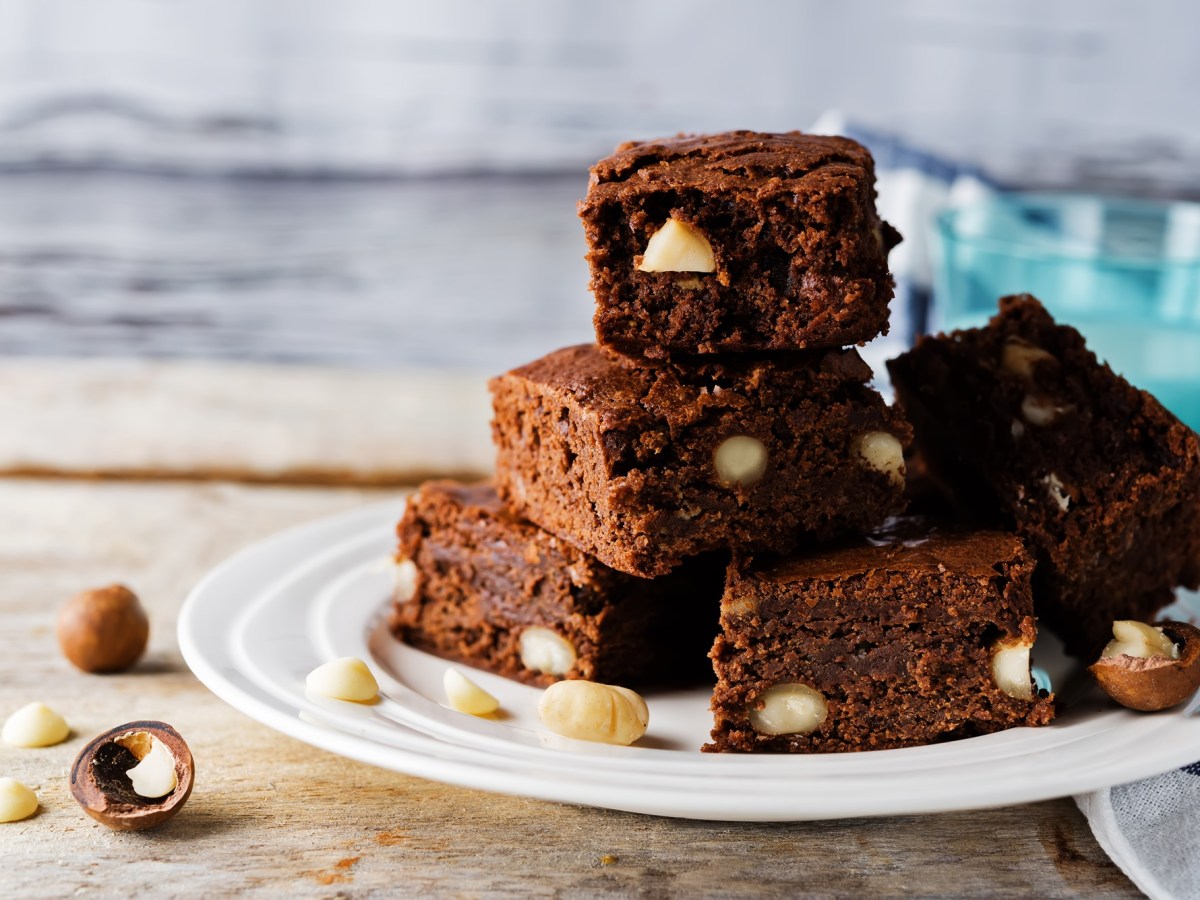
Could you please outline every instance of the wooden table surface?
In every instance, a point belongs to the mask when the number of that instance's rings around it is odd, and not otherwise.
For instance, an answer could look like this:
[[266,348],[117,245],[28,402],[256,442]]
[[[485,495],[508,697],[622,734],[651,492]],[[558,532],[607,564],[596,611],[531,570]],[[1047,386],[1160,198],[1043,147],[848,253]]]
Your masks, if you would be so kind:
[[[8,428],[0,449],[0,636],[0,714],[37,699],[63,713],[73,728],[67,743],[32,751],[0,745],[0,773],[37,787],[42,809],[29,820],[0,826],[5,896],[219,895],[237,892],[261,896],[797,896],[1137,896],[1136,890],[1106,858],[1071,799],[979,812],[811,823],[745,824],[673,820],[482,793],[380,770],[309,747],[259,724],[218,700],[186,669],[175,641],[175,623],[183,596],[208,569],[246,544],[288,526],[395,494],[428,467],[400,452],[381,462],[386,430],[323,445],[322,452],[344,461],[313,483],[313,450],[305,422],[335,413],[347,393],[343,375],[313,370],[274,371],[160,364],[148,369],[99,363],[62,366],[29,362],[0,367],[5,426],[36,421],[37,429]],[[198,765],[195,790],[185,809],[156,832],[114,833],[83,815],[67,792],[67,769],[84,742],[104,729],[142,717],[168,721],[188,740]],[[153,616],[148,656],[127,675],[93,676],[77,672],[60,656],[52,629],[56,608],[74,592],[116,580],[134,587]],[[460,442],[459,470],[487,465],[486,422],[469,385],[362,374],[356,389],[418,411],[406,439],[412,445]],[[251,454],[257,409],[281,409],[272,427],[302,439],[270,441]],[[152,417],[121,417],[113,409],[150,402],[172,384],[174,400]],[[81,472],[71,441],[103,449],[91,471]],[[461,411],[461,418],[420,415],[423,406]],[[148,445],[164,466],[147,466]],[[121,422],[118,435],[104,434],[109,422]],[[97,390],[120,376],[120,390]]]

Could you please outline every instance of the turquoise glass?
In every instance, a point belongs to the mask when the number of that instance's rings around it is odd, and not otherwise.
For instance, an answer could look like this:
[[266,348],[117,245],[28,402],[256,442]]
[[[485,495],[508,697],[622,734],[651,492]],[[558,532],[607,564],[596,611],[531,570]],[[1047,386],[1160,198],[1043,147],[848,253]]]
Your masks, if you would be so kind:
[[934,324],[944,330],[982,324],[994,313],[999,296],[1024,292],[1037,296],[1059,321],[1079,328],[1092,350],[1135,385],[1149,391],[1194,429],[1200,431],[1200,203],[1156,202],[1073,194],[1001,194],[942,214],[937,221]]

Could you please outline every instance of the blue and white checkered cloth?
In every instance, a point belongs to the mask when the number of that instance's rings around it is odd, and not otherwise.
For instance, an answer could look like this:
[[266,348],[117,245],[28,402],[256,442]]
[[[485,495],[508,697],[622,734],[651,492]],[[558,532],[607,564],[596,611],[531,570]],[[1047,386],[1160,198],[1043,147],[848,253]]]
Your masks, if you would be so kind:
[[[890,336],[871,343],[863,354],[879,373],[882,359],[897,354],[938,319],[932,290],[931,242],[936,216],[944,209],[1003,188],[976,168],[953,163],[914,147],[895,137],[864,128],[834,112],[822,116],[812,131],[850,136],[869,147],[877,163],[880,214],[901,231],[905,241],[891,253],[890,262],[898,286]],[[1139,889],[1155,900],[1200,898],[1200,767],[1200,762],[1140,781],[1075,797],[1101,847]]]

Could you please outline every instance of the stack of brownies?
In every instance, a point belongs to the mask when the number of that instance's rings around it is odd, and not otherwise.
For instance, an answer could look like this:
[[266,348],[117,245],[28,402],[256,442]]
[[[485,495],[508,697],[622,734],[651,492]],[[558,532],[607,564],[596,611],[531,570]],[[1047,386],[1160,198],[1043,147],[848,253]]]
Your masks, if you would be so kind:
[[900,237],[876,212],[873,163],[866,149],[844,137],[735,132],[624,145],[594,167],[580,213],[589,241],[597,343],[564,348],[492,380],[497,473],[494,484],[427,483],[411,498],[399,529],[401,563],[392,628],[401,639],[422,649],[535,685],[572,677],[631,686],[717,679],[712,702],[715,722],[708,750],[822,752],[906,746],[1050,721],[1053,700],[1032,683],[1029,654],[1035,634],[1031,580],[1036,557],[1013,532],[937,528],[896,516],[905,506],[904,448],[911,440],[910,425],[867,384],[873,374],[852,346],[886,330],[892,286],[886,257]]

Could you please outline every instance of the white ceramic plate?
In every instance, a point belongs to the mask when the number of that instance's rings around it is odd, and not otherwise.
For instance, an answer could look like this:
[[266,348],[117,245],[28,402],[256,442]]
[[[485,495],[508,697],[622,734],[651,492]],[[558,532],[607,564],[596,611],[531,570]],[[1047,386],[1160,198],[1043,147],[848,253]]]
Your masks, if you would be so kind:
[[[395,523],[404,508],[401,500],[365,508],[281,533],[240,553],[209,574],[186,599],[179,622],[179,643],[188,665],[211,690],[235,708],[284,733],[330,751],[393,770],[484,790],[660,815],[723,820],[795,820],[940,811],[1022,803],[1088,791],[1145,777],[1194,761],[1200,753],[1200,718],[1178,711],[1148,715],[1116,709],[1051,648],[1038,647],[1040,664],[1049,658],[1054,688],[1072,702],[1051,727],[1018,729],[934,746],[862,753],[801,756],[700,754],[710,727],[707,690],[649,693],[650,729],[638,746],[626,748],[584,743],[544,734],[535,715],[539,690],[473,670],[471,677],[500,699],[506,716],[492,721],[459,714],[442,706],[442,676],[448,663],[397,643],[386,629]],[[381,681],[382,700],[367,706],[311,697],[305,693],[305,675],[318,664],[341,655],[367,659]],[[1187,595],[1176,615],[1193,617],[1200,608],[1196,595]]]

